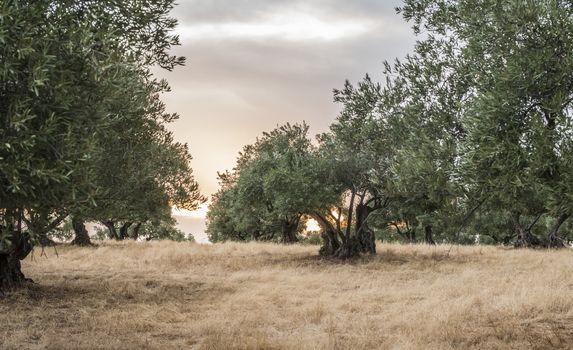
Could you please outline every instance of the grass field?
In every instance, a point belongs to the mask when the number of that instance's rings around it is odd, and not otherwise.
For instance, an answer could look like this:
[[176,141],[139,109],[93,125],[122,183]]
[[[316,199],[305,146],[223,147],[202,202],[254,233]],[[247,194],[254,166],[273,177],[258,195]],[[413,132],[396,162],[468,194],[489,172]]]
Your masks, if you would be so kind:
[[144,243],[104,244],[94,248],[59,247],[57,257],[53,249],[46,250],[47,258],[36,251],[33,258],[24,261],[23,270],[38,284],[0,297],[0,349],[176,349],[180,348],[217,349],[522,349],[573,348],[573,251],[518,250],[496,247],[421,246],[380,244],[377,256],[344,263],[320,259],[314,246],[284,246],[259,243],[203,245],[188,243],[156,242]]

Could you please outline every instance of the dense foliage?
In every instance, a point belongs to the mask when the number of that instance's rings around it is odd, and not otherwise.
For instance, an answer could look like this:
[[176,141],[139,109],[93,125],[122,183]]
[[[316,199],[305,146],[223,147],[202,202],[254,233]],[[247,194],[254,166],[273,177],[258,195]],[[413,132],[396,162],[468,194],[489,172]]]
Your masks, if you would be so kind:
[[277,240],[287,243],[293,243],[299,240],[297,236],[306,215],[322,210],[326,210],[337,202],[337,198],[330,189],[332,185],[326,181],[319,181],[328,175],[322,173],[323,169],[316,165],[324,162],[319,157],[317,148],[313,145],[307,135],[308,125],[288,124],[263,135],[255,144],[246,146],[238,158],[236,167],[230,172],[219,174],[221,188],[213,197],[207,218],[209,222],[208,233],[211,241],[232,240]]
[[103,220],[144,221],[170,217],[169,211],[172,204],[192,209],[202,200],[189,167],[190,156],[185,146],[174,142],[164,125],[177,117],[166,113],[164,106],[159,100],[159,94],[169,88],[165,82],[154,79],[150,72],[152,65],[172,69],[184,62],[183,58],[169,55],[170,48],[178,43],[178,38],[171,33],[177,22],[168,15],[174,3],[170,0],[116,1],[66,0],[6,0],[0,6],[0,160],[0,287],[18,284],[23,280],[19,261],[27,256],[35,243],[44,239],[69,215],[74,215],[73,226],[81,233],[84,219]]

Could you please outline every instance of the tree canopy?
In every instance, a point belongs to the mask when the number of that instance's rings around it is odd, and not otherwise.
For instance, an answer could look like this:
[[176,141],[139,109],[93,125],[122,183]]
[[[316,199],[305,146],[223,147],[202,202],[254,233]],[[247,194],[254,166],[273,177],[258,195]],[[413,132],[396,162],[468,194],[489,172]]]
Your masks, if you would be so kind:
[[22,1],[9,0],[1,4],[0,29],[0,220],[0,286],[7,286],[19,283],[24,279],[18,261],[27,256],[34,242],[56,227],[68,215],[96,218],[107,209],[117,211],[128,201],[130,208],[119,214],[122,220],[132,220],[131,215],[144,215],[146,219],[160,215],[169,216],[167,207],[174,204],[193,209],[203,199],[199,194],[189,166],[190,157],[185,145],[175,143],[164,125],[176,119],[176,115],[167,114],[158,94],[168,90],[167,82],[154,79],[149,69],[156,65],[170,70],[184,63],[184,59],[170,54],[170,48],[180,42],[172,32],[177,22],[168,15],[174,4],[171,0],[119,1],[59,0]]
[[[251,203],[262,205],[278,200],[298,205],[290,211],[316,216],[323,229],[323,254],[345,257],[365,252],[375,253],[374,235],[390,240],[399,237],[407,241],[416,241],[416,230],[423,229],[425,242],[482,242],[511,243],[517,246],[562,246],[567,238],[559,234],[559,229],[572,214],[571,191],[571,103],[573,99],[572,58],[569,54],[573,33],[572,6],[559,0],[525,1],[406,0],[398,11],[412,26],[419,39],[413,52],[402,59],[384,63],[385,83],[375,83],[368,75],[356,85],[347,82],[342,89],[334,91],[334,99],[343,106],[329,132],[318,137],[312,169],[322,169],[314,174],[323,185],[321,193],[330,193],[338,199],[323,202],[322,211],[298,203],[296,199],[309,198],[297,193],[294,172],[285,173],[291,179],[276,181],[290,190],[280,194],[270,191],[252,192]],[[209,216],[211,224],[217,222],[222,211],[227,215],[225,222],[231,228],[234,216],[252,217],[246,207],[221,205],[220,197],[230,201],[243,194],[238,185],[245,182],[249,172],[234,171],[225,175],[226,184],[215,198]],[[279,160],[273,159],[251,178],[256,182],[281,165]]]

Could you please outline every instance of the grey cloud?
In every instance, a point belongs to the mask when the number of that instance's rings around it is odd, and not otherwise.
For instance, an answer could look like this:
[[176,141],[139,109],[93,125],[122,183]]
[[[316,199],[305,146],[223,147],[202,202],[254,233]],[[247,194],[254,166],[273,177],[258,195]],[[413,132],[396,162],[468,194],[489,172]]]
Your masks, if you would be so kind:
[[316,14],[322,14],[327,17],[336,18],[361,17],[368,18],[383,16],[390,16],[395,14],[395,7],[400,6],[403,1],[397,0],[294,0],[289,1],[279,0],[188,0],[180,2],[175,11],[181,22],[186,24],[217,23],[233,21],[242,22],[261,20],[270,14],[291,10],[310,11]]
[[215,23],[233,21],[250,21],[260,19],[269,13],[286,9],[291,6],[291,2],[287,2],[278,0],[236,0],[232,1],[226,0],[187,0],[181,2],[175,9],[175,13],[181,23],[197,24],[198,23]]
[[395,8],[403,3],[401,0],[357,0],[353,1],[337,0],[317,0],[306,2],[314,5],[314,8],[321,10],[326,14],[336,18],[343,17],[370,17],[391,16],[395,15]]

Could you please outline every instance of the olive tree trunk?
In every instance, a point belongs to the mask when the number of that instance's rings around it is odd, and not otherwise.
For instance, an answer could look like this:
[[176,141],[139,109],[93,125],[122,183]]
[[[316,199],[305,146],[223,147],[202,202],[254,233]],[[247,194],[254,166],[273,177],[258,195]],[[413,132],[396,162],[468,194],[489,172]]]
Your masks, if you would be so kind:
[[115,227],[115,222],[111,220],[107,220],[109,221],[102,221],[101,223],[108,228],[109,236],[110,240],[111,239],[119,240],[119,236]]
[[299,240],[297,236],[297,233],[300,220],[300,217],[297,217],[293,219],[286,218],[288,219],[282,219],[281,226],[282,242],[289,244],[298,242]]
[[75,233],[75,237],[71,243],[74,245],[83,246],[91,246],[92,244],[90,237],[86,228],[84,220],[80,218],[74,216],[72,219],[72,223],[73,229]]
[[137,223],[133,230],[132,235],[133,240],[137,241],[138,240],[140,231],[142,224],[140,221],[139,223]]
[[130,222],[126,222],[120,227],[119,236],[119,240],[124,240],[129,237],[128,233],[129,231],[129,227],[133,224]]
[[10,233],[11,243],[9,246],[4,246],[0,245],[0,290],[12,289],[21,286],[23,282],[32,280],[25,278],[21,268],[20,260],[26,258],[31,251],[32,247],[28,235],[17,232]]
[[427,244],[436,245],[436,244],[433,238],[433,229],[432,225],[426,225],[424,229],[425,231],[425,241]]
[[[25,277],[21,269],[21,265],[20,261],[26,258],[31,252],[33,247],[30,232],[33,232],[41,243],[43,237],[48,238],[47,233],[55,228],[67,217],[67,213],[61,213],[56,218],[49,219],[49,215],[42,216],[35,222],[25,218],[23,209],[18,209],[14,210],[5,210],[3,220],[4,226],[0,223],[0,237],[4,237],[0,242],[0,290],[12,288],[20,286],[24,281],[33,282],[32,280]],[[26,227],[29,232],[23,230],[22,222],[26,222]]]
[[376,254],[375,233],[367,226],[367,220],[372,211],[370,207],[361,203],[357,206],[356,211],[356,223],[355,230],[360,252],[363,253]]
[[338,239],[338,232],[334,225],[325,218],[321,213],[315,213],[311,216],[318,222],[322,229],[321,236],[323,240],[323,243],[318,253],[322,256],[333,256],[340,247],[341,243]]
[[521,214],[518,212],[514,212],[511,217],[514,228],[515,234],[517,238],[515,245],[517,247],[522,247],[524,248],[529,247],[540,246],[543,244],[536,237],[531,234],[531,226],[527,228],[523,226],[520,220]]
[[569,214],[563,214],[559,216],[559,217],[548,233],[548,241],[547,243],[548,247],[553,248],[560,248],[565,246],[563,239],[561,239],[558,235],[558,233],[559,229],[564,222],[569,218]]
[[354,203],[356,196],[356,192],[353,191],[351,194],[347,219],[346,228],[346,232],[340,235],[343,237],[341,245],[334,254],[335,257],[342,259],[347,259],[355,257],[360,255],[361,251],[361,244],[356,235],[352,235],[352,223],[354,212]]

